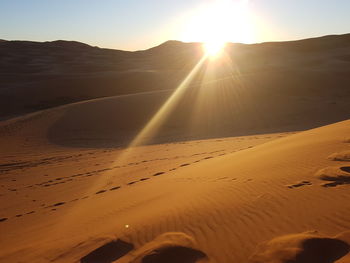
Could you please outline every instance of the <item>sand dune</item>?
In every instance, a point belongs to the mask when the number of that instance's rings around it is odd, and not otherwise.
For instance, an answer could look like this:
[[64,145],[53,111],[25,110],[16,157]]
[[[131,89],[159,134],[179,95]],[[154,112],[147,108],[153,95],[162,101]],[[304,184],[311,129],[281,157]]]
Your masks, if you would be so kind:
[[[172,100],[171,110],[165,115],[158,128],[151,133],[145,135],[147,144],[215,138],[303,130],[327,124],[335,120],[340,121],[346,119],[349,115],[348,98],[339,99],[336,104],[329,104],[328,96],[321,95],[317,98],[306,95],[295,97],[291,96],[287,101],[278,94],[271,94],[269,90],[248,89],[241,81],[229,79],[222,81],[219,87],[216,82],[202,86],[187,87],[180,96]],[[116,147],[127,146],[150,120],[164,103],[170,98],[175,91],[169,90],[126,95],[85,101],[55,108],[39,112],[2,123],[3,137],[7,134],[11,138],[16,135],[11,131],[18,131],[17,138],[22,141],[41,140],[66,147]],[[8,143],[4,138],[3,148]],[[328,103],[328,108],[323,107]]]
[[[127,158],[121,159],[123,148],[71,148],[53,144],[51,139],[46,137],[51,127],[71,109],[61,108],[7,122],[2,128],[1,145],[7,145],[6,151],[1,152],[3,163],[0,167],[1,175],[1,249],[0,261],[5,262],[221,262],[348,262],[349,243],[350,213],[348,188],[350,163],[347,157],[349,145],[350,122],[346,121],[292,135],[288,134],[257,135],[216,139],[179,141],[171,143],[136,147]],[[91,107],[85,103],[68,107]]]
[[0,41],[0,53],[1,82],[0,117],[6,120],[0,122],[0,262],[163,263],[192,263],[199,262],[228,263],[350,263],[350,167],[349,48],[349,34],[281,43],[265,43],[253,45],[228,44],[224,58],[216,61],[200,60],[199,44],[170,41],[149,50],[132,52],[101,49],[76,42],[57,41],[48,43]]
[[[175,89],[201,58],[203,54],[200,43],[184,43],[177,41],[169,41],[148,50],[132,52],[99,48],[72,41],[35,42],[23,41],[1,41],[0,49],[0,118],[5,119],[22,114],[66,104],[97,98],[162,90]],[[298,101],[310,104],[310,111],[316,103],[325,108],[336,116],[349,116],[348,108],[339,109],[338,103],[349,103],[348,87],[350,83],[349,76],[349,49],[350,45],[349,34],[294,41],[247,45],[241,44],[227,44],[226,53],[234,68],[219,74],[211,74],[214,80],[234,75],[243,81],[248,90],[263,92],[267,94],[278,94],[280,103],[287,103],[291,97]],[[277,101],[265,96],[257,104]],[[332,118],[328,123],[339,121],[341,119]],[[312,100],[320,97],[320,101]]]

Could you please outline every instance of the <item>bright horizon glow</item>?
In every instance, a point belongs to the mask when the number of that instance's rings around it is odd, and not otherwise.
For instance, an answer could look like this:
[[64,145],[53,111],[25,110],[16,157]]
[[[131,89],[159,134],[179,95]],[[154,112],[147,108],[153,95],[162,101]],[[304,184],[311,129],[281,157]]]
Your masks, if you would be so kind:
[[216,41],[215,40],[205,43],[203,43],[203,47],[206,55],[211,58],[216,58],[220,55],[226,44],[226,42]]
[[257,41],[255,30],[256,25],[254,16],[251,11],[247,0],[238,0],[234,1],[230,0],[215,0],[202,6],[194,11],[190,16],[186,22],[182,38],[186,41],[194,42],[198,41],[204,43],[206,52],[212,55],[217,54],[227,42],[253,43]]
[[253,43],[256,39],[254,27],[255,21],[249,7],[249,1],[245,0],[238,0],[234,1],[230,0],[214,0],[198,8],[190,15],[186,24],[185,27],[183,39],[192,40],[200,40],[203,44],[203,48],[206,55],[210,58],[217,58],[221,53],[226,43],[230,42]]
[[[176,0],[133,0],[129,1],[115,0],[100,1],[94,0],[62,0],[58,1],[36,0],[0,0],[0,15],[2,19],[0,26],[0,39],[11,40],[45,41],[62,40],[73,40],[104,48],[109,48],[127,50],[138,50],[151,48],[169,40],[177,40],[185,42],[209,42],[208,35],[212,39],[219,39],[224,36],[220,41],[230,42],[253,43],[296,40],[327,35],[349,33],[350,17],[347,12],[350,8],[350,0],[295,0],[291,1],[271,0]],[[219,21],[229,21],[223,28],[218,28],[216,24],[226,24]]]

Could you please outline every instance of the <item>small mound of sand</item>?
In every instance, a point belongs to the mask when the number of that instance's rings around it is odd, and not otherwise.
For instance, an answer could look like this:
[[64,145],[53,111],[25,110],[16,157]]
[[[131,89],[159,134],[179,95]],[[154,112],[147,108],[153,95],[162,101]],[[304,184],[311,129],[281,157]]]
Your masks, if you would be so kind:
[[341,151],[343,152],[335,153],[331,154],[328,158],[334,161],[350,161],[350,151]]
[[320,179],[324,181],[328,181],[329,183],[324,184],[321,186],[328,187],[334,187],[339,185],[350,184],[350,166],[336,166],[334,167],[327,167],[320,170],[316,173],[316,176],[320,178]]
[[310,263],[314,262],[321,263],[332,263],[345,256],[350,251],[350,247],[349,243],[338,238],[323,237],[313,233],[308,232],[299,234],[289,235],[276,238],[268,242],[261,245],[256,253],[251,258],[250,263]]

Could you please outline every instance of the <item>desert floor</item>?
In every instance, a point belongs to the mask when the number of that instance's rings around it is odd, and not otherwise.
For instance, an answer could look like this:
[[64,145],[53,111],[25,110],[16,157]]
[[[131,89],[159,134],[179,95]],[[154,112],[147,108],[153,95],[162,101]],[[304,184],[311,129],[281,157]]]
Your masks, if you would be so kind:
[[350,120],[306,131],[188,141],[142,146],[128,149],[118,148],[78,148],[58,146],[41,139],[36,140],[21,135],[25,122],[2,130],[1,144],[5,147],[1,150],[0,181],[1,192],[0,199],[0,262],[221,262],[343,262],[349,262],[350,222]]

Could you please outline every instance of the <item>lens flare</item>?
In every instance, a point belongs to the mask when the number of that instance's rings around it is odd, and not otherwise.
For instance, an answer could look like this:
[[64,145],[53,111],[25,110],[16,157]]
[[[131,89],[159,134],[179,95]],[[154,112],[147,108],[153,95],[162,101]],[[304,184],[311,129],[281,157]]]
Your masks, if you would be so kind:
[[219,56],[222,52],[224,48],[226,43],[223,41],[210,41],[208,42],[203,44],[204,51],[207,56],[211,58],[215,58]]

